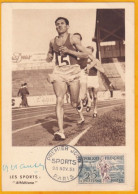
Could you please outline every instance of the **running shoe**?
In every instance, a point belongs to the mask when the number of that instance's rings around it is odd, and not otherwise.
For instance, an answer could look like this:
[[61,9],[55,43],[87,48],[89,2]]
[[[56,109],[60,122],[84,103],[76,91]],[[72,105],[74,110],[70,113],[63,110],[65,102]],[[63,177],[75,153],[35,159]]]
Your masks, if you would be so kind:
[[82,105],[82,103],[80,102],[77,107],[78,108],[76,108],[78,112],[81,112],[83,108]]
[[97,113],[93,113],[93,118],[97,118]]
[[82,125],[85,121],[86,120],[79,120],[77,123],[78,125]]
[[59,132],[55,132],[54,134],[55,140],[65,140],[65,136],[64,133]]
[[91,108],[92,107],[88,106],[86,108],[86,112],[90,112]]

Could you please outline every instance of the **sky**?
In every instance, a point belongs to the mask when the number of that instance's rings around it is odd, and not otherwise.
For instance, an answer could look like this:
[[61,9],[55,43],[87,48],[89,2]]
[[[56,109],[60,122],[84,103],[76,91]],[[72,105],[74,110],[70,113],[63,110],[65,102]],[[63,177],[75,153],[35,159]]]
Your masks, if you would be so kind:
[[70,24],[69,33],[73,33],[78,32],[81,34],[83,39],[82,43],[85,47],[86,46],[92,45],[92,38],[94,35],[95,30],[96,14],[96,9],[14,9],[12,13],[12,48],[13,52],[30,53],[47,53],[49,45],[50,40],[57,36],[57,32],[55,28],[55,22],[56,18],[61,16],[65,17],[69,20]]

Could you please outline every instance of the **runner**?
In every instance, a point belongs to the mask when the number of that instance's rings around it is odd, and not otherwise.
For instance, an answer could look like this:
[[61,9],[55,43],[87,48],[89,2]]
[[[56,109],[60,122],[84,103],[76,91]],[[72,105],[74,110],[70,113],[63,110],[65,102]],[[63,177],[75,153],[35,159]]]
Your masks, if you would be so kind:
[[[94,103],[94,112],[93,117],[97,117],[97,86],[99,87],[99,85],[96,85],[98,82],[97,70],[96,68],[91,66],[87,66],[87,65],[92,63],[93,61],[93,64],[97,64],[97,67],[100,72],[104,72],[104,71],[101,65],[99,65],[99,61],[97,59],[96,60],[92,54],[94,50],[93,47],[87,47],[87,52],[90,54],[86,57],[85,58],[81,56],[78,60],[81,69],[80,78],[80,92],[79,99],[80,97],[80,102],[77,108],[80,118],[80,119],[78,122],[78,124],[83,124],[85,119],[84,118],[82,111],[83,107],[85,107],[86,106],[88,101],[89,101],[89,104],[86,109],[88,111],[90,111],[92,97],[93,95]],[[82,39],[82,38],[81,34],[77,33],[74,33],[74,36],[81,41]],[[87,68],[91,67],[90,70],[90,76],[88,76],[89,72],[88,72]],[[88,100],[87,97],[87,87],[89,88],[88,93]],[[73,53],[75,54],[73,55],[78,56],[78,53],[76,52]],[[93,84],[90,83],[94,81],[95,83]],[[94,76],[92,79],[91,74]],[[95,71],[95,73],[93,73],[91,72]],[[95,78],[95,81],[94,80]]]
[[[98,71],[102,72],[103,74],[104,70],[99,60],[94,58],[92,54],[93,52],[94,51],[93,47],[89,46],[87,48],[91,54],[91,55],[88,56],[86,66],[85,64],[84,72],[85,70],[87,74],[86,78],[87,82],[87,94],[88,104],[86,108],[86,111],[89,112],[91,108],[92,99],[93,99],[94,105],[93,119],[97,117],[97,94],[99,86],[98,75],[97,76]],[[83,107],[81,103],[81,107],[78,111],[80,117],[80,121],[79,119],[78,124],[83,124],[85,120],[83,114]]]
[[[87,64],[88,58],[78,58],[78,61],[81,69],[80,78],[80,92],[79,99],[80,97],[80,102],[77,108],[77,110],[81,119],[78,122],[78,124],[83,124],[84,120],[84,115],[83,117],[82,111],[83,107],[86,107],[88,102],[87,95],[87,74],[85,70],[85,69],[87,66]],[[80,33],[74,33],[75,36],[81,41],[82,41],[82,37]]]
[[111,178],[109,175],[109,169],[112,167],[105,161],[104,157],[101,157],[99,163],[98,161],[96,168],[97,166],[97,170],[98,168],[101,175],[102,183],[108,183],[109,180],[110,182]]
[[[58,123],[59,131],[58,131],[53,135],[55,135],[55,139],[64,140],[65,136],[63,126],[63,120],[64,110],[63,112],[64,97],[67,91],[67,88],[69,88],[70,96],[72,105],[75,109],[78,105],[79,98],[80,84],[79,80],[80,72],[80,67],[78,63],[77,57],[88,57],[88,52],[85,47],[82,46],[80,41],[73,35],[68,33],[69,25],[69,20],[63,17],[60,17],[56,19],[55,23],[58,34],[54,39],[50,41],[48,54],[47,55],[47,62],[51,62],[53,58],[53,57],[55,53],[55,62],[56,64],[54,69],[53,74],[49,75],[49,81],[53,84],[53,88],[56,96],[56,111]],[[81,52],[76,52],[76,51],[80,51]]]
[[[82,106],[85,107],[86,107],[88,101],[87,98],[87,75],[85,71],[85,69],[87,66],[87,64],[88,58],[78,58],[78,61],[81,69],[80,80],[80,96],[79,94],[80,100],[80,104],[77,109],[79,110],[77,111],[80,111]],[[82,41],[82,37],[81,34],[77,33],[74,33],[75,36],[81,41]]]
[[[86,108],[86,111],[89,112],[91,108],[91,105],[92,99],[93,97],[94,109],[93,114],[93,118],[96,118],[97,116],[97,94],[99,86],[98,73],[98,71],[104,73],[104,70],[99,60],[97,58],[95,61],[91,61],[91,63],[87,65],[87,74],[88,72],[87,80],[88,96],[87,94],[88,100],[88,104]],[[93,53],[94,50],[93,47],[89,46],[87,48]]]

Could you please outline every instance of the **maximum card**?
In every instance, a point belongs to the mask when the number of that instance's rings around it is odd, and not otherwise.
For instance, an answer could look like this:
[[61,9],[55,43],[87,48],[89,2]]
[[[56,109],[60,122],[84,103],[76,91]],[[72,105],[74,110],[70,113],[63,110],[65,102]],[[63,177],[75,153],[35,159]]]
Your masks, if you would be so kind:
[[134,3],[92,3],[2,3],[2,187],[3,191],[123,191],[134,190],[135,175],[134,160],[134,58]]

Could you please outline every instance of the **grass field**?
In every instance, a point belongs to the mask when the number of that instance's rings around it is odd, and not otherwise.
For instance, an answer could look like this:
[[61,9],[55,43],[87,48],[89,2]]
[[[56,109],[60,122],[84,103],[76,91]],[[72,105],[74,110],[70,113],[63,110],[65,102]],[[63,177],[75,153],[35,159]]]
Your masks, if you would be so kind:
[[116,107],[109,111],[110,112],[105,113],[94,120],[92,126],[86,133],[86,134],[81,137],[76,145],[77,146],[88,146],[86,145],[93,146],[118,146],[122,145],[121,146],[125,145],[125,105],[121,105],[121,106]]

